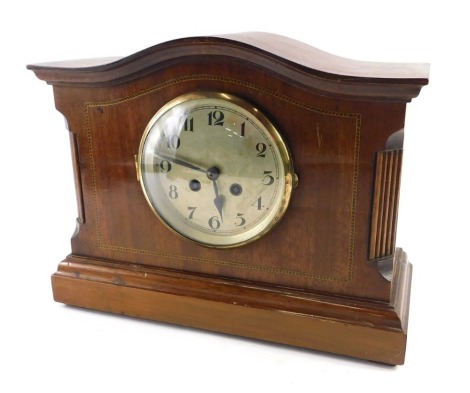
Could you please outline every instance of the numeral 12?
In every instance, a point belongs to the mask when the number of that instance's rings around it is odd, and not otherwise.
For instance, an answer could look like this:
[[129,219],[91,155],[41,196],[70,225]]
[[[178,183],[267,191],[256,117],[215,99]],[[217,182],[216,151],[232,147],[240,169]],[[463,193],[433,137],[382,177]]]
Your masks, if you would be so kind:
[[224,122],[224,113],[220,111],[212,111],[208,113],[208,125],[211,125],[218,126],[216,125],[223,126]]

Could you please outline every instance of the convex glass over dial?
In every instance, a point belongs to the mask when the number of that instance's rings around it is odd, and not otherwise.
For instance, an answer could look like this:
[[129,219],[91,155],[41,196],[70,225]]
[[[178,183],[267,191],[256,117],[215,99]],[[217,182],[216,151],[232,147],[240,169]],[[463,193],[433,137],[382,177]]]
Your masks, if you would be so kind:
[[268,232],[283,216],[287,208],[293,188],[297,182],[288,148],[271,122],[255,108],[243,100],[228,94],[208,92],[186,94],[171,101],[157,112],[144,131],[137,159],[138,175],[145,195],[154,212],[166,225],[177,233],[191,240],[210,247],[230,247],[239,246],[255,240]]

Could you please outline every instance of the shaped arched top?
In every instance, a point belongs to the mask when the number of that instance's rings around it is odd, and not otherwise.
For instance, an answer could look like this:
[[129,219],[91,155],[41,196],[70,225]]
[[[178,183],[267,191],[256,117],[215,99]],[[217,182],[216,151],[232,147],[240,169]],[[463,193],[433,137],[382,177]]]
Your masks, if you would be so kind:
[[314,89],[320,93],[331,96],[348,98],[395,101],[409,101],[418,95],[421,87],[428,83],[429,64],[367,62],[348,59],[333,55],[298,41],[275,34],[252,32],[217,36],[183,38],[159,44],[126,57],[118,57],[57,62],[28,65],[28,69],[33,70],[38,78],[52,85],[101,86],[115,85],[134,80],[169,66],[185,62],[195,57],[208,56],[212,59],[219,57],[232,61],[248,62],[301,85]]

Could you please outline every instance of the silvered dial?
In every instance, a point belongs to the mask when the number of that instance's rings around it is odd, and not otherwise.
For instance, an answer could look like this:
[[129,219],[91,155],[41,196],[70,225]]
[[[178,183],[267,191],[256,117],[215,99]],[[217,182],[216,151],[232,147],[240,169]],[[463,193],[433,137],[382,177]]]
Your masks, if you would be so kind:
[[228,94],[216,93],[193,93],[176,98],[157,112],[146,128],[139,148],[138,163],[139,176],[144,193],[153,210],[166,225],[179,234],[193,241],[212,247],[234,247],[251,242],[269,231],[285,213],[295,178],[288,149],[277,131],[265,116],[246,102]]

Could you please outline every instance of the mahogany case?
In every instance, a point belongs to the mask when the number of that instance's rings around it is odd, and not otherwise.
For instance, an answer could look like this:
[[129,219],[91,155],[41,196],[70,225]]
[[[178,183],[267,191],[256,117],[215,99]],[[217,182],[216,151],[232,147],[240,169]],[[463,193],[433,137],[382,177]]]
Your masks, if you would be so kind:
[[[160,44],[127,57],[30,65],[38,78],[53,86],[56,107],[66,118],[70,136],[78,209],[77,227],[72,239],[71,254],[62,261],[52,279],[55,300],[67,304],[337,353],[390,364],[403,364],[405,354],[412,267],[403,251],[395,247],[406,106],[428,82],[428,65],[371,63],[340,58],[288,38],[264,33],[246,33],[226,36],[185,38]],[[212,249],[189,242],[168,230],[150,210],[136,176],[135,158],[144,129],[157,110],[177,96],[199,90],[225,92],[253,103],[276,125],[290,149],[299,182],[285,216],[275,229],[254,243],[233,249]]]

